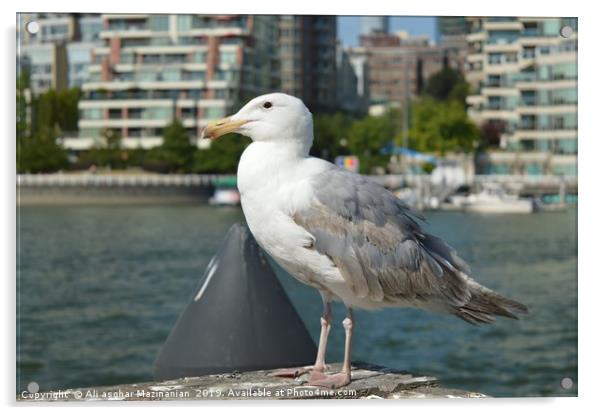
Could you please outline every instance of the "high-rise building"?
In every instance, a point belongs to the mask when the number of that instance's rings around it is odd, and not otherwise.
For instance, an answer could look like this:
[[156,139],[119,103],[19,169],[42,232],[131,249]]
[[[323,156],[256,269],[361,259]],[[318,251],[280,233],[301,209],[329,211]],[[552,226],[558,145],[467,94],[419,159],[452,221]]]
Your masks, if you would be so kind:
[[[58,90],[70,87],[80,87],[87,78],[91,55],[93,47],[99,44],[100,24],[100,15],[37,13],[23,13],[18,15],[18,47],[17,51],[19,61],[30,74],[30,82],[32,93],[37,95],[46,91],[51,88]],[[26,29],[29,22],[36,22],[38,26],[38,33],[31,33]]]
[[336,65],[337,69],[337,81],[336,86],[337,100],[337,109],[356,114],[362,114],[366,112],[367,106],[362,93],[356,72],[356,66],[352,61],[352,57],[348,50],[339,43],[337,47]]
[[102,141],[106,128],[121,137],[123,148],[149,148],[162,144],[163,129],[175,118],[180,119],[191,137],[202,145],[199,139],[203,127],[208,120],[223,117],[251,97],[277,89],[280,84],[280,74],[278,50],[278,16],[240,15],[170,15],[148,14],[106,14],[101,16],[103,30],[99,33],[104,45],[93,48],[93,62],[89,69],[89,80],[82,86],[84,95],[80,103],[79,138],[63,140],[67,148],[77,150],[86,149]]
[[336,34],[337,30],[336,16],[301,15],[280,17],[280,52],[282,81],[280,89],[284,92],[298,97],[303,100],[311,111],[335,110],[337,103],[337,68],[336,64],[337,44]]
[[389,16],[361,16],[361,35],[369,35],[373,33],[389,33]]
[[[437,17],[438,41],[438,45],[445,50],[447,56],[458,62],[463,62],[465,63],[468,52],[468,47],[467,36],[470,31],[469,23],[466,17],[454,16],[447,16],[443,17]],[[465,69],[463,64],[462,71]]]
[[[73,41],[76,40],[77,29],[76,26],[76,15],[65,13],[20,13],[18,16],[19,21],[20,41],[22,45]],[[38,29],[37,33],[30,33],[26,28],[27,23],[36,21]]]
[[[577,32],[576,19],[558,18],[524,18],[495,17],[491,18],[470,18],[471,32],[467,37],[469,44],[468,68],[467,77],[479,93],[468,96],[469,114],[481,127],[490,145],[503,151],[491,151],[483,155],[477,166],[480,172],[502,174],[550,174],[575,175],[577,170]],[[570,27],[572,34],[564,38],[560,29],[566,26]]]
[[362,54],[367,58],[370,104],[374,105],[391,103],[392,102],[403,103],[406,99],[419,94],[430,76],[442,69],[445,63],[456,69],[462,70],[463,66],[462,60],[441,47],[432,44],[428,36],[411,36],[406,32],[400,32],[395,35],[375,32],[370,35],[361,35],[361,46],[355,49],[354,55]]
[[468,32],[470,26],[466,17],[460,16],[438,16],[437,19],[437,27],[438,35],[440,39],[445,37],[454,36],[465,36]]

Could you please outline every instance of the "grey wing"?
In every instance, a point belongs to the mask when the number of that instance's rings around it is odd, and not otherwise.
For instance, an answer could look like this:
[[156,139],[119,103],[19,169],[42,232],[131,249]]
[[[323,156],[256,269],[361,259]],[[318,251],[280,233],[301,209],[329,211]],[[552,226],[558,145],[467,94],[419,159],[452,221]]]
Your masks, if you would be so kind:
[[[320,174],[313,179],[316,201],[309,208],[295,213],[293,218],[296,223],[306,229],[316,239],[312,248],[327,256],[339,269],[346,282],[357,296],[363,298],[368,297],[375,301],[392,304],[402,299],[427,308],[458,314],[458,310],[471,303],[476,287],[481,287],[468,277],[469,268],[450,246],[440,239],[423,231],[417,220],[423,218],[383,187],[367,178],[339,169],[334,168]],[[472,322],[491,322],[476,318],[458,315],[466,320],[477,320]]]
[[[446,268],[461,272],[469,272],[466,264],[441,240],[424,232],[417,221],[421,216],[380,185],[362,176],[339,169],[331,169],[315,177],[313,185],[317,202],[308,209],[295,213],[294,220],[315,237],[314,249],[330,257],[339,268],[347,282],[359,297],[368,297],[377,301],[394,301],[399,298],[416,299],[441,295],[449,297],[453,302],[465,302],[467,298],[467,289],[461,277],[448,282]],[[443,284],[450,289],[441,290]]]

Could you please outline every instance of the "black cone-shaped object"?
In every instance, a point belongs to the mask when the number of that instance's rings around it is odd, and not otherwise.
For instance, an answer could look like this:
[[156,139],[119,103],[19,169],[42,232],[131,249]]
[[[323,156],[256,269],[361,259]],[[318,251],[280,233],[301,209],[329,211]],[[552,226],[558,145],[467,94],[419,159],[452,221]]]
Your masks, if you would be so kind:
[[263,254],[246,226],[235,224],[230,228],[220,249],[208,266],[204,276],[191,301],[180,317],[163,346],[155,362],[154,374],[155,380],[161,380],[220,373],[298,366],[312,364],[316,354],[316,346]]

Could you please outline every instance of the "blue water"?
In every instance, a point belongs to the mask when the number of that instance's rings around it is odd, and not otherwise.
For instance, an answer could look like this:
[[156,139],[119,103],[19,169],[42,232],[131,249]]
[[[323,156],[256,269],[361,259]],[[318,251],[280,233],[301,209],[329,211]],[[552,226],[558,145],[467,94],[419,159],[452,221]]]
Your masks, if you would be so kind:
[[[245,220],[240,209],[180,206],[130,207],[89,207],[22,207],[19,211],[17,322],[17,389],[22,391],[31,380],[37,382],[42,390],[136,382],[151,380],[152,363],[177,318],[190,299],[205,268],[232,223]],[[530,306],[531,313],[521,321],[501,319],[496,325],[475,327],[453,317],[434,315],[411,309],[391,309],[379,312],[357,312],[353,359],[365,361],[436,377],[447,387],[478,391],[495,396],[575,396],[577,392],[577,262],[576,209],[565,212],[552,212],[530,215],[487,216],[448,212],[427,213],[429,229],[452,244],[471,265],[475,279]],[[318,294],[278,270],[282,283],[313,336],[317,341],[321,303]],[[329,361],[343,360],[343,330],[337,322],[331,333],[328,354]],[[564,391],[559,383],[567,376],[573,380],[573,388]],[[335,307],[336,321],[343,320],[344,309]]]

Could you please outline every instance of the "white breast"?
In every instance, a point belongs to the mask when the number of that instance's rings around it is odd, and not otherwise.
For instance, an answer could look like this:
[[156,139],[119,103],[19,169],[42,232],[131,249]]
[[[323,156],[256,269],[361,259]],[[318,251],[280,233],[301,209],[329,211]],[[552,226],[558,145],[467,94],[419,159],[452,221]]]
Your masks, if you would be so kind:
[[313,237],[291,219],[294,212],[307,206],[314,198],[309,182],[310,177],[324,167],[321,163],[312,161],[317,159],[298,159],[285,157],[280,153],[277,158],[273,152],[282,151],[281,146],[274,146],[269,143],[261,143],[257,142],[250,145],[245,151],[239,163],[238,174],[238,184],[241,195],[241,203],[248,225],[257,242],[288,272],[300,281],[318,288],[343,281],[342,276],[327,257],[307,248],[313,244]]

